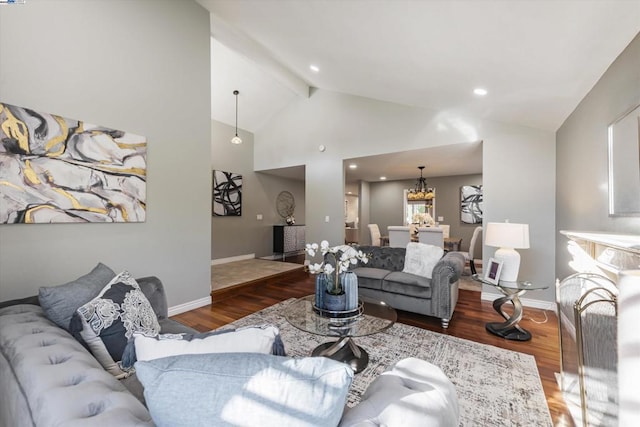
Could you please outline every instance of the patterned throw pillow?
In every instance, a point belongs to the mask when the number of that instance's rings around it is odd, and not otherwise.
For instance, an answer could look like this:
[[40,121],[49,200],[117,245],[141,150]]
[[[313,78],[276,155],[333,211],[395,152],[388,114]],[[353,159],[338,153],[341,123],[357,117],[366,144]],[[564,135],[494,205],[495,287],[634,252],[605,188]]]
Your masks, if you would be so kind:
[[123,369],[121,362],[123,353],[129,339],[137,332],[150,336],[155,336],[159,334],[160,328],[157,318],[151,305],[141,290],[138,284],[128,271],[124,271],[118,275],[106,286],[102,290],[98,296],[78,309],[71,320],[70,330],[79,341],[84,342],[92,353],[108,372],[119,378],[127,376],[130,369]]

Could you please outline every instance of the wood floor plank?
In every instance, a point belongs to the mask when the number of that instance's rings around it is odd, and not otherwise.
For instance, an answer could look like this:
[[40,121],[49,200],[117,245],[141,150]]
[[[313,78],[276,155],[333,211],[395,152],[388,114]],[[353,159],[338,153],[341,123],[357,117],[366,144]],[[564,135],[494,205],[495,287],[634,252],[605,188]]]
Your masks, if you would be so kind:
[[[485,322],[503,320],[494,310],[491,303],[480,299],[480,292],[460,290],[459,301],[448,329],[442,329],[439,319],[398,310],[398,322],[465,339],[506,349],[533,355],[536,361],[554,426],[574,426],[555,379],[555,373],[559,372],[559,352],[557,320],[555,313],[538,309],[524,308],[524,319],[519,324],[533,334],[532,341],[522,342],[505,340],[486,331],[484,327]],[[171,317],[202,332],[217,328],[272,305],[290,298],[297,298],[314,293],[314,276],[303,273],[296,275],[287,275],[281,278],[270,278],[262,282],[252,282],[252,286],[207,306]],[[544,320],[545,312],[547,316],[547,323],[536,323]]]

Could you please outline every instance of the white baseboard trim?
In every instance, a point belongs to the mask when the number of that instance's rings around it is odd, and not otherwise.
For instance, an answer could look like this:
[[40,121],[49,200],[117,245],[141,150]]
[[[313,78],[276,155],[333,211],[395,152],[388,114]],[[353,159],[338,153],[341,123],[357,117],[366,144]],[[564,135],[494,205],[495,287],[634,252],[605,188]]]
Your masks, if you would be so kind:
[[212,297],[208,296],[203,298],[168,308],[168,313],[169,317],[189,311],[195,309],[211,304],[211,298]]
[[[555,312],[557,307],[555,302],[552,302],[534,299],[524,298],[519,298],[523,306],[528,307],[546,310],[549,310]],[[504,295],[482,291],[481,296],[481,300],[488,301],[493,301],[503,296]]]
[[231,257],[223,258],[211,260],[211,265],[217,265],[231,262],[244,260],[249,259],[254,259],[255,257],[255,253],[250,254],[242,255]]

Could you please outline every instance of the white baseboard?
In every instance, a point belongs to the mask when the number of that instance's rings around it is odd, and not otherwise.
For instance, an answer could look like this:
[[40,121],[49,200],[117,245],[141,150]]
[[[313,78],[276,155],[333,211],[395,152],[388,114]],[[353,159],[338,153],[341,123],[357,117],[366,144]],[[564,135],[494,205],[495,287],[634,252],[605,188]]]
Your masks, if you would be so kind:
[[245,260],[250,259],[254,259],[255,257],[255,253],[250,254],[242,255],[231,257],[223,258],[211,260],[211,265],[217,265],[231,262]]
[[212,297],[209,296],[193,301],[181,304],[168,308],[168,313],[169,317],[189,311],[195,309],[211,304],[211,298]]
[[[555,302],[552,302],[541,300],[525,298],[519,298],[523,306],[528,307],[546,310],[549,310],[555,312],[557,307]],[[504,295],[482,291],[481,296],[481,300],[488,301],[493,301],[503,296]]]

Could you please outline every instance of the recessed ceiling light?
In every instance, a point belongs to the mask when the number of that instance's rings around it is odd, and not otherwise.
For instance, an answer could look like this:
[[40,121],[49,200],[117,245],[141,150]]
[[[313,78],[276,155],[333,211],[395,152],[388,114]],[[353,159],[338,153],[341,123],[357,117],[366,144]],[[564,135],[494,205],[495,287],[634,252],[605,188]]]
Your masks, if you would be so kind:
[[309,67],[311,71],[316,72],[314,73],[318,73],[320,70],[318,66],[313,64],[312,63]]
[[380,180],[386,180],[387,179],[386,176],[382,176],[381,175]]
[[475,95],[482,96],[483,96],[487,95],[488,91],[486,89],[482,88],[475,88],[473,91]]
[[355,169],[357,168],[357,164],[350,164],[349,167],[351,169]]

